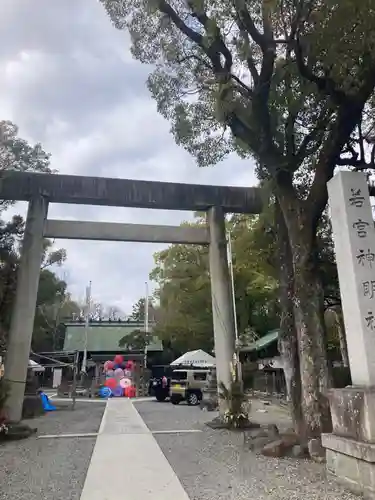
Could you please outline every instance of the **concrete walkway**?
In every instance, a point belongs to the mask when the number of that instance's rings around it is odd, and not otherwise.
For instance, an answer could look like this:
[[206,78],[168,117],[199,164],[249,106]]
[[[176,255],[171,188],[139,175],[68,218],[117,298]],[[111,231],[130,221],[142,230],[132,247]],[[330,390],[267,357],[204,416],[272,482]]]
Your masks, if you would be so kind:
[[188,496],[152,434],[129,399],[120,398],[108,400],[90,463],[80,500],[112,500],[120,495],[127,500],[189,500]]

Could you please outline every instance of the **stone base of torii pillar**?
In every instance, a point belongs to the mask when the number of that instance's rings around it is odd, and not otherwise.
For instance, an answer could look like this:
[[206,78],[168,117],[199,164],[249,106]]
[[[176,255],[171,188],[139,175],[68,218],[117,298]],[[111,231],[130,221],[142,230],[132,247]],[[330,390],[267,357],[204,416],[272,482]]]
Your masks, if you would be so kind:
[[363,173],[347,172],[340,171],[328,184],[330,211],[335,248],[350,367],[353,386],[340,389],[332,389],[329,394],[333,428],[333,433],[322,435],[322,444],[326,449],[327,471],[354,493],[361,494],[370,499],[375,499],[375,231],[366,178]]

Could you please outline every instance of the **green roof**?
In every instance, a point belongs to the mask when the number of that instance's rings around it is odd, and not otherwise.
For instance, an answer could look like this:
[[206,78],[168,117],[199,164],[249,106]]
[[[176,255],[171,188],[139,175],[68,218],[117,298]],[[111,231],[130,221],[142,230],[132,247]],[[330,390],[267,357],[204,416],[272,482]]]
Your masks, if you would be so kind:
[[246,352],[260,351],[261,350],[267,347],[274,342],[278,340],[280,330],[276,329],[271,331],[264,336],[247,346],[240,350]]
[[[88,339],[87,350],[95,352],[100,351],[114,351],[119,350],[119,340],[128,334],[132,333],[135,330],[144,328],[144,324],[135,322],[124,322],[120,323],[99,322],[89,324],[87,339]],[[85,342],[85,326],[83,322],[75,322],[73,323],[66,323],[66,331],[64,343],[64,351],[83,351]],[[162,343],[158,337],[154,337],[152,342],[148,346],[148,351],[163,351]],[[152,324],[149,329],[152,331]]]

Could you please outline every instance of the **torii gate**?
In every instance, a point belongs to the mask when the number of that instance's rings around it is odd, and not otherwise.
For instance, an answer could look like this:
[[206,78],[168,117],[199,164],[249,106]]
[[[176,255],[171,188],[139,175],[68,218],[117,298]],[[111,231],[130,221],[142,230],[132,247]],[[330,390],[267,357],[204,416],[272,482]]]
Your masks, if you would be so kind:
[[[10,392],[7,404],[10,420],[17,421],[21,420],[22,409],[34,321],[44,237],[55,238],[118,241],[200,244],[209,246],[209,256],[217,378],[227,386],[231,380],[230,366],[235,348],[234,315],[227,257],[225,225],[225,213],[261,213],[262,200],[259,188],[228,187],[93,177],[17,172],[8,171],[2,173],[0,180],[0,199],[29,202],[18,277],[16,294],[11,323],[5,367],[5,377],[9,384]],[[196,211],[207,213],[208,228],[148,225],[79,221],[47,220],[48,203],[58,203]]]

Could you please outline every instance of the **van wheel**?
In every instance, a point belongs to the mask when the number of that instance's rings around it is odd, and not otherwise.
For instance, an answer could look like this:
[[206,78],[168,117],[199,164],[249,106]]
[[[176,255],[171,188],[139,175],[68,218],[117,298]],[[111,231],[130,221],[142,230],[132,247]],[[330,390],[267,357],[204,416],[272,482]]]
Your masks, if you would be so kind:
[[170,400],[173,405],[178,405],[180,402],[181,401],[180,398],[176,398],[172,396]]
[[198,394],[194,392],[192,392],[188,394],[187,399],[187,404],[190,406],[195,406],[199,404],[200,400]]

